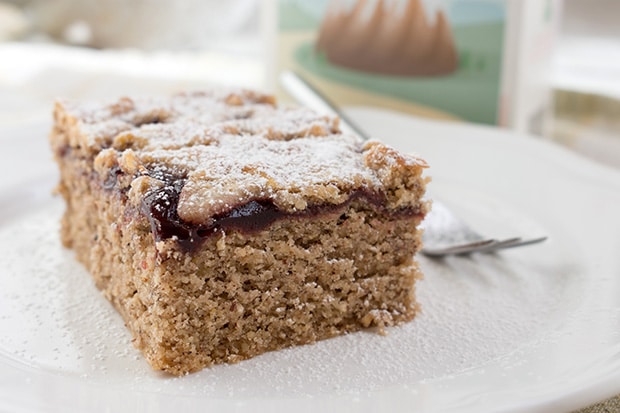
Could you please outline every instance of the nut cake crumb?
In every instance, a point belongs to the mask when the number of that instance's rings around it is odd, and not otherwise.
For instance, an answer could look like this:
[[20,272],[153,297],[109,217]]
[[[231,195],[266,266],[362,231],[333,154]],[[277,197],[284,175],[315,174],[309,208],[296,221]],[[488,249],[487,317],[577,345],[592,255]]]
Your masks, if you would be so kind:
[[340,132],[337,119],[297,107],[279,107],[272,96],[249,90],[217,90],[179,94],[164,98],[121,98],[113,102],[91,103],[56,102],[50,141],[62,175],[58,189],[68,205],[62,220],[61,234],[64,245],[74,249],[78,260],[89,269],[98,288],[115,305],[132,334],[134,343],[154,369],[181,375],[218,363],[232,363],[287,346],[304,344],[369,327],[383,328],[413,319],[416,312],[415,281],[422,276],[413,255],[421,248],[419,225],[429,208],[424,200],[426,162],[416,156],[406,155],[377,141],[365,142]]

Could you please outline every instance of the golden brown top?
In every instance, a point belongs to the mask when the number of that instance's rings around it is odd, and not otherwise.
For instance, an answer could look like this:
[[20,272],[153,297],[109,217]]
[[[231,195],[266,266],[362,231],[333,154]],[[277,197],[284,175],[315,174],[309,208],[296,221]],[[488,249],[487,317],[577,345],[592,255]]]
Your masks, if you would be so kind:
[[291,212],[302,211],[313,205],[344,203],[354,191],[362,189],[386,195],[388,209],[399,209],[417,204],[424,190],[420,176],[426,165],[424,161],[414,156],[402,154],[378,141],[363,142],[356,137],[340,134],[338,120],[298,107],[276,107],[274,97],[250,91],[211,91],[198,93],[182,94],[160,99],[135,99],[123,98],[111,104],[76,104],[58,101],[55,112],[57,133],[52,136],[63,136],[67,145],[94,159],[95,169],[104,182],[113,171],[122,171],[128,178],[125,182],[131,200],[135,203],[166,185],[170,176],[183,182],[178,201],[177,212],[182,221],[203,225],[216,215],[253,200],[270,200],[282,211]]

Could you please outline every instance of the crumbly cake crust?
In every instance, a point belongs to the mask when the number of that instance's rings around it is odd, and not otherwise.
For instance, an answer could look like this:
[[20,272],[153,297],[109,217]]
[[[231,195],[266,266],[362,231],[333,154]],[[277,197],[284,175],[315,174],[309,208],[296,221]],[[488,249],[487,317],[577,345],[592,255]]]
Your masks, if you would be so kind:
[[68,204],[62,223],[62,239],[90,271],[97,285],[123,316],[136,344],[154,368],[181,375],[219,362],[233,362],[279,348],[306,343],[371,326],[383,327],[412,319],[415,313],[414,284],[420,274],[413,257],[421,243],[417,226],[425,216],[423,159],[401,153],[377,141],[364,142],[339,133],[338,120],[301,108],[278,108],[272,96],[244,90],[216,90],[155,99],[120,98],[117,102],[81,104],[57,101],[54,113],[55,124],[50,139],[62,175],[59,190]]

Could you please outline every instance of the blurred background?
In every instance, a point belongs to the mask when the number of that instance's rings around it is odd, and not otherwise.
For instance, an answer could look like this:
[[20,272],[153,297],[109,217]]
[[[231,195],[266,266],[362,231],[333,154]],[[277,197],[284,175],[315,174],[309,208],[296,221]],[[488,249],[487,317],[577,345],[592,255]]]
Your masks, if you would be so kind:
[[[439,72],[410,80],[411,96],[402,96],[402,73],[393,79],[357,61],[337,62],[330,53],[344,54],[356,45],[332,42],[328,47],[318,45],[318,36],[329,32],[327,16],[334,1],[252,0],[217,1],[207,0],[0,0],[0,127],[49,119],[52,100],[57,97],[96,98],[132,94],[155,94],[219,84],[275,90],[275,75],[285,67],[306,70],[343,104],[377,105],[437,119],[495,124],[552,140],[603,164],[620,168],[620,0],[520,0],[431,0],[409,1],[389,11],[369,8],[362,21],[405,18],[407,8],[423,7],[426,21],[403,21],[442,39],[441,56],[433,56]],[[451,93],[487,74],[496,75],[499,83],[490,91],[492,111],[489,118],[432,100],[440,92],[425,92],[430,86],[440,88],[446,102],[458,102]],[[501,20],[498,52],[476,55],[476,42],[487,44],[489,40],[466,30],[468,22],[489,22]],[[350,39],[366,36],[354,26],[338,36]],[[537,9],[544,20],[545,33],[532,25]],[[368,86],[367,76],[379,76],[383,90]],[[341,0],[349,14],[355,7],[355,0]],[[475,16],[473,7],[498,12]],[[518,52],[506,58],[507,45]],[[519,122],[520,110],[527,119]],[[466,108],[476,103],[470,97]],[[532,53],[522,53],[535,45]]]

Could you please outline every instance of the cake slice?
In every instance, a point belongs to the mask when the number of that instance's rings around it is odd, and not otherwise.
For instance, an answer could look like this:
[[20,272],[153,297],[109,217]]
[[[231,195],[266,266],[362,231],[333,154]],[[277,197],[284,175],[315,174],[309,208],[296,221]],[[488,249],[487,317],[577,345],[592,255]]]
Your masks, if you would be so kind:
[[338,119],[320,115],[303,108],[278,108],[272,96],[245,90],[212,91],[180,94],[165,98],[122,99],[106,103],[56,102],[50,140],[62,177],[58,188],[67,203],[60,232],[64,245],[75,250],[77,258],[91,273],[96,285],[121,314],[138,348],[153,368],[179,376],[217,363],[234,362],[288,346],[304,344],[373,326],[380,329],[413,319],[416,312],[414,285],[421,275],[413,255],[421,248],[419,225],[425,215],[423,159],[401,153],[377,141],[364,141],[339,133]]

